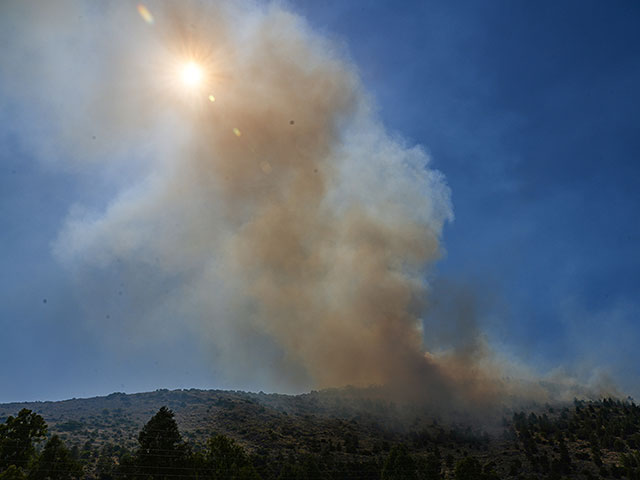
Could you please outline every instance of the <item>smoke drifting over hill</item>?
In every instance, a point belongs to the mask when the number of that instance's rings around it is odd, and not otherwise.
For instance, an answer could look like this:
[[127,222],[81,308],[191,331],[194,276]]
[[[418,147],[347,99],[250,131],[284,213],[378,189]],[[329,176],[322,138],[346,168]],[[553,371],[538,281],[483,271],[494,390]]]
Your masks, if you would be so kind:
[[[78,277],[78,293],[87,303],[87,318],[112,341],[154,342],[182,329],[194,332],[211,351],[211,363],[230,380],[279,389],[378,384],[390,385],[397,393],[459,408],[493,403],[498,396],[524,394],[546,399],[550,393],[535,383],[509,382],[469,318],[459,324],[464,346],[436,356],[425,351],[421,318],[429,307],[427,273],[442,253],[442,226],[453,217],[449,190],[442,175],[430,167],[428,154],[386,131],[345,52],[338,43],[312,32],[303,20],[279,5],[261,6],[240,2],[154,2],[137,11],[136,4],[58,2],[54,5],[17,2],[10,11],[17,25],[30,24],[29,35],[16,35],[2,62],[15,70],[13,90],[51,120],[50,132],[34,132],[33,147],[57,168],[65,168],[110,193],[103,206],[74,206],[53,245],[54,254]],[[189,58],[203,66],[205,83],[190,91],[175,79],[176,65]]]

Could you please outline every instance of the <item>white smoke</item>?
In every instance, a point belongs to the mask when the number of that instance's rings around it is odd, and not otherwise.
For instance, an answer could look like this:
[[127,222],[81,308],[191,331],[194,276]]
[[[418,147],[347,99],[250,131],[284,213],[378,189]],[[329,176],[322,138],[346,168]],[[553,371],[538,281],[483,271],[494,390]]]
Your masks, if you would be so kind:
[[[427,153],[386,132],[352,64],[340,47],[312,31],[302,19],[277,4],[257,5],[247,2],[154,2],[147,5],[155,21],[147,24],[138,14],[135,2],[15,2],[3,5],[4,23],[19,26],[1,36],[6,47],[0,54],[5,89],[14,101],[29,105],[49,126],[36,132],[32,118],[21,118],[15,125],[38,155],[111,193],[102,207],[74,205],[53,246],[54,253],[78,279],[78,291],[87,305],[87,317],[116,344],[128,336],[136,342],[167,338],[184,329],[194,332],[211,351],[211,362],[232,381],[290,388],[387,384],[439,402],[453,399],[467,405],[505,393],[487,347],[478,340],[472,352],[452,352],[437,358],[424,350],[421,323],[427,287],[425,273],[441,254],[440,239],[444,223],[453,218],[449,190],[442,175],[430,168]],[[208,89],[191,94],[181,91],[174,78],[176,62],[191,55],[206,66]],[[103,312],[107,306],[118,314],[105,320]]]

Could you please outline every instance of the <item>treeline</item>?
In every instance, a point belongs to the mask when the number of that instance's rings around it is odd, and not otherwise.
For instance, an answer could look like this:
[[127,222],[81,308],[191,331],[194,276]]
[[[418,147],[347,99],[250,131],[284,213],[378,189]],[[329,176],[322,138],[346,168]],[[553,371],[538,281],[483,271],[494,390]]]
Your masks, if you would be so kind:
[[[529,464],[529,468],[537,474],[536,478],[558,479],[573,475],[583,478],[606,478],[640,480],[640,409],[633,401],[623,401],[609,398],[598,402],[588,402],[575,400],[573,409],[566,407],[557,412],[549,406],[548,413],[538,414],[521,412],[514,414],[512,424]],[[518,464],[511,471],[521,470],[522,465]]]
[[23,480],[70,479],[82,477],[83,471],[81,464],[72,458],[71,453],[58,436],[54,435],[47,440],[42,450],[37,452],[34,444],[44,439],[47,432],[47,426],[42,417],[26,409],[22,409],[16,417],[9,416],[4,424],[0,426],[0,480]]
[[[386,457],[375,457],[365,461],[339,460],[333,455],[281,453],[274,457],[249,453],[232,439],[224,435],[216,435],[208,439],[205,445],[197,449],[183,440],[171,410],[163,406],[144,426],[138,436],[138,447],[133,451],[110,444],[103,446],[94,463],[82,459],[88,456],[76,448],[68,449],[58,435],[51,436],[39,450],[35,446],[44,440],[47,434],[47,426],[42,417],[25,408],[15,417],[9,417],[0,428],[0,480],[71,480],[81,478],[97,478],[101,480],[181,480],[185,479],[238,480],[322,480],[345,479],[418,480],[443,480],[443,461],[437,448],[427,455],[412,455],[406,445],[401,443],[391,447]],[[457,462],[454,470],[455,480],[494,480],[499,478],[490,464],[484,466],[474,457],[467,457]]]
[[640,480],[640,408],[632,402],[607,399],[600,402],[575,401],[573,407],[514,413],[511,421],[505,420],[505,434],[501,439],[484,434],[476,435],[470,430],[453,430],[447,432],[435,423],[428,431],[407,432],[390,443],[383,439],[381,448],[371,449],[370,436],[366,448],[361,444],[356,431],[346,434],[341,441],[325,441],[320,449],[314,433],[309,433],[302,426],[296,427],[298,442],[284,447],[272,445],[262,437],[247,449],[228,436],[213,433],[206,441],[196,443],[184,441],[172,412],[164,406],[147,422],[137,435],[137,447],[131,448],[106,442],[97,449],[87,442],[82,449],[75,445],[69,450],[58,435],[48,437],[47,426],[41,416],[24,409],[0,426],[0,480],[71,480],[81,478],[95,478],[101,480],[255,480],[327,480],[350,479],[395,480],[523,480],[546,479],[551,480],[604,478]]
[[391,448],[387,458],[382,461],[374,459],[363,461],[339,461],[332,455],[298,454],[294,451],[287,454],[280,452],[276,457],[255,453],[250,454],[234,440],[224,435],[216,435],[208,439],[204,447],[196,450],[182,439],[171,411],[163,406],[143,428],[138,436],[139,446],[135,452],[131,453],[109,446],[104,447],[98,459],[95,476],[101,480],[139,480],[151,478],[161,480],[193,479],[232,480],[282,480],[381,479],[410,479],[438,480],[442,478],[440,458],[433,455],[422,461],[410,455],[407,447],[401,444]]

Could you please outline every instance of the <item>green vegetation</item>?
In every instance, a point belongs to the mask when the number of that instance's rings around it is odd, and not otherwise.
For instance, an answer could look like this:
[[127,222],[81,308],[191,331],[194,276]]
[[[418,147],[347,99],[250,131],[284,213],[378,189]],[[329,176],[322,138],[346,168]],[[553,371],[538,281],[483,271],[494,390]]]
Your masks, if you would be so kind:
[[57,435],[53,435],[46,443],[42,452],[33,459],[28,476],[29,480],[69,480],[82,477],[82,467],[77,461],[73,459],[71,453]]
[[35,444],[43,439],[47,431],[47,425],[42,417],[27,409],[22,409],[16,417],[9,416],[4,425],[0,425],[0,479],[5,480],[47,480],[69,480],[73,478],[80,478],[82,471],[81,465],[73,459],[70,452],[58,436],[54,435],[48,440],[40,453],[36,452]]
[[34,443],[43,439],[47,431],[47,427],[42,417],[34,413],[27,409],[22,409],[16,417],[9,416],[4,425],[0,425],[0,471],[4,471],[13,465],[18,468],[23,469],[27,467],[30,460],[34,457],[35,451]]
[[[502,427],[493,426],[490,435],[471,424],[453,424],[412,406],[398,407],[387,401],[360,396],[358,390],[324,391],[296,397],[235,392],[163,391],[133,396],[116,394],[93,402],[93,409],[79,407],[85,400],[39,404],[47,419],[24,408],[0,425],[0,480],[71,480],[77,478],[95,478],[101,480],[176,480],[180,479],[279,480],[295,479],[452,480],[613,479],[640,480],[640,408],[632,401],[606,399],[596,402],[576,401],[572,404],[539,407],[513,414],[503,420]],[[166,404],[152,409],[148,399]],[[146,415],[146,423],[136,420]]]
[[[159,479],[180,477],[188,466],[190,454],[189,447],[182,439],[172,411],[163,406],[149,421],[140,432],[138,436],[139,447],[135,453],[131,463],[126,469],[129,476],[151,477]],[[133,472],[129,467],[133,465]]]

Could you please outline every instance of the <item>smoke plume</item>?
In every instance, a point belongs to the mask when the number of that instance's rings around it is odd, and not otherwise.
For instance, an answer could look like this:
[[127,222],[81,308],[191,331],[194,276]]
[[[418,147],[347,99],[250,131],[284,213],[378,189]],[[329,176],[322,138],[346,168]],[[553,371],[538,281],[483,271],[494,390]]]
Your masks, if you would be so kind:
[[[425,351],[422,320],[429,303],[428,269],[442,256],[442,226],[453,217],[449,189],[442,175],[430,167],[426,152],[387,132],[342,45],[313,32],[303,19],[277,4],[190,2],[149,2],[143,11],[126,2],[17,3],[9,10],[15,25],[28,25],[29,34],[8,34],[1,64],[11,71],[11,93],[49,121],[44,131],[32,132],[32,149],[55,168],[61,168],[97,189],[100,195],[72,208],[53,245],[54,253],[78,279],[78,294],[87,304],[87,319],[122,344],[168,337],[181,328],[194,332],[211,352],[211,363],[231,380],[281,388],[388,385],[398,394],[461,407],[492,402],[512,389],[469,316],[464,323],[466,346],[435,355]],[[176,78],[176,65],[190,57],[204,66],[206,85],[188,92]],[[17,124],[23,133],[33,129],[29,118]],[[116,311],[105,319],[104,310]]]

